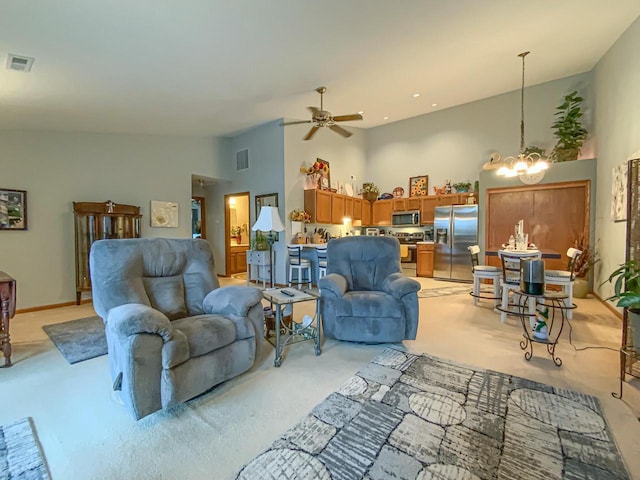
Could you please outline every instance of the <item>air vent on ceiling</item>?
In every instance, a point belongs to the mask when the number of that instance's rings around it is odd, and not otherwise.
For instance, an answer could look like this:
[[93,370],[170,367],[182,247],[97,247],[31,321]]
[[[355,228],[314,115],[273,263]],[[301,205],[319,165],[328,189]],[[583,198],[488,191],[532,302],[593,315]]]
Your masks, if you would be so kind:
[[238,151],[236,154],[236,169],[237,171],[246,170],[249,168],[249,154],[248,149],[243,149],[245,150]]
[[12,54],[8,54],[7,63],[7,69],[25,72],[29,72],[31,69],[35,58]]

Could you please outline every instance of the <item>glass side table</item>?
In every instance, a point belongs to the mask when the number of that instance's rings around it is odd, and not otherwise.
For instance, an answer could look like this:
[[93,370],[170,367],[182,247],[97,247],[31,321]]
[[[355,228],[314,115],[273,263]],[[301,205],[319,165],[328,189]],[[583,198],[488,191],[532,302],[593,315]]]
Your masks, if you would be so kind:
[[[551,357],[554,363],[558,367],[562,365],[562,360],[554,353],[564,326],[566,315],[566,311],[576,308],[575,305],[567,306],[564,301],[569,297],[564,293],[560,292],[545,291],[542,295],[532,295],[519,290],[514,293],[519,296],[517,315],[520,317],[523,329],[523,340],[520,341],[520,346],[522,350],[527,350],[524,355],[527,362],[533,357],[533,344],[538,343],[546,345],[547,351]],[[540,305],[548,308],[549,313],[547,321],[547,338],[539,338],[534,335],[533,329],[536,313],[529,309],[529,303],[530,299]]]
[[[274,366],[279,367],[282,362],[284,348],[288,345],[303,341],[313,340],[314,344],[314,351],[316,356],[321,354],[320,344],[321,330],[321,320],[319,306],[320,295],[318,289],[299,290],[292,287],[282,288],[267,289],[263,291],[263,298],[271,303],[272,307],[275,311],[275,333],[273,336],[267,335],[267,339],[275,348],[275,353]],[[286,306],[308,301],[315,301],[315,314],[310,323],[306,325],[293,321],[289,323],[283,322],[283,311]],[[294,296],[289,296],[283,293],[283,290],[287,292],[291,292]]]

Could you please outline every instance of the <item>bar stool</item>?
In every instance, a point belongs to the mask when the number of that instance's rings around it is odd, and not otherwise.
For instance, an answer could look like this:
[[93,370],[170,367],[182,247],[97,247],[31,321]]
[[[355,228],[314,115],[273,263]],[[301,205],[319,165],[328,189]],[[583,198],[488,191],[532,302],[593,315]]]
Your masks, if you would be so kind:
[[318,260],[318,279],[322,278],[322,277],[326,276],[327,268],[327,246],[323,247],[316,247],[316,251]]
[[[486,299],[494,300],[494,303],[497,307],[501,298],[500,291],[500,278],[502,274],[500,267],[479,264],[479,255],[480,249],[478,245],[473,245],[468,247],[471,256],[472,270],[474,281],[473,291],[469,294],[474,297],[473,304],[477,305],[479,299],[483,298]],[[491,297],[481,293],[481,280],[491,280],[493,287],[493,296]]]
[[569,258],[568,266],[566,271],[562,270],[545,270],[545,285],[557,285],[562,287],[563,291],[568,297],[564,300],[565,306],[567,307],[566,314],[567,319],[572,319],[573,293],[573,287],[575,279],[575,264],[580,256],[583,252],[574,248],[569,248],[566,253]]
[[[296,271],[297,285],[299,289],[302,283],[308,283],[309,288],[311,288],[311,262],[307,259],[301,257],[302,247],[300,246],[288,246],[289,268],[289,280],[288,285],[292,287],[293,279],[293,272]],[[306,270],[306,275],[307,281],[304,281],[304,273]]]

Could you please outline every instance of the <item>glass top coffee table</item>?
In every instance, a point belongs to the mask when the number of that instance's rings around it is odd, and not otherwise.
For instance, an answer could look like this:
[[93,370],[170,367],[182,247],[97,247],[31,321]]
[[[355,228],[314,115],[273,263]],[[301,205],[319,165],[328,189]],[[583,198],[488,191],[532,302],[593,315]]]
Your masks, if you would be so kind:
[[[321,351],[320,347],[321,323],[319,304],[320,295],[318,289],[311,289],[299,290],[293,287],[268,289],[263,291],[263,298],[271,303],[272,307],[275,311],[275,336],[266,335],[266,339],[275,347],[275,355],[274,366],[279,367],[282,362],[283,351],[287,345],[303,341],[313,340],[315,355],[320,355]],[[284,308],[293,304],[308,301],[315,301],[315,317],[309,317],[310,321],[299,323],[294,321],[286,323],[282,321]]]

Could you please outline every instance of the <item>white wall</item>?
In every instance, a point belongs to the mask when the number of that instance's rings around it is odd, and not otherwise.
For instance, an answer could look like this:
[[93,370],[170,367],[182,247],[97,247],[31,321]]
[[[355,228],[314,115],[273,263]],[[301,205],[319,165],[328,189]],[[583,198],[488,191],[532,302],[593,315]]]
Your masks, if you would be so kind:
[[[228,181],[218,182],[207,190],[207,212],[208,236],[213,246],[217,273],[225,274],[224,239],[224,195],[250,191],[250,228],[256,221],[255,202],[255,195],[278,193],[280,215],[284,222],[283,204],[284,200],[284,131],[277,120],[256,127],[231,138],[224,139],[224,154],[221,159],[220,167]],[[249,149],[249,170],[236,171],[236,152],[244,149]],[[284,235],[280,235],[282,239],[273,246],[279,258],[284,258],[286,251]],[[283,265],[276,273],[276,282],[285,282]]]
[[[483,164],[489,160],[491,153],[497,151],[506,156],[518,154],[520,139],[520,90],[374,128],[367,131],[367,176],[377,183],[383,192],[392,192],[394,187],[401,186],[408,196],[408,178],[421,175],[429,175],[429,193],[433,194],[433,186],[442,186],[448,180],[456,182],[477,180]],[[550,127],[554,120],[554,110],[562,101],[563,96],[576,89],[585,97],[585,124],[587,129],[591,128],[592,105],[591,74],[586,73],[530,87],[525,88],[525,140],[527,145],[535,145],[550,150],[556,144]],[[592,158],[594,153],[588,143],[583,149],[581,158]]]
[[[194,137],[141,136],[42,132],[2,131],[0,137],[3,152],[0,156],[0,187],[26,190],[28,202],[28,231],[0,231],[0,268],[18,280],[18,309],[68,302],[75,299],[75,273],[73,201],[107,201],[140,206],[142,214],[141,234],[145,237],[191,237],[191,174],[215,177],[222,175],[216,165],[220,153],[220,142],[214,138]],[[170,201],[179,203],[179,229],[150,228],[150,200]]]
[[[610,216],[612,169],[628,160],[630,156],[640,150],[640,48],[640,20],[638,18],[603,57],[594,69],[594,79],[596,112],[595,121],[597,138],[598,176],[599,186],[596,205],[596,234],[601,241],[599,250],[601,259],[601,263],[594,286],[598,287],[618,265],[625,261],[626,230],[626,222],[613,223]],[[608,283],[596,290],[603,298],[609,296],[613,290]]]

